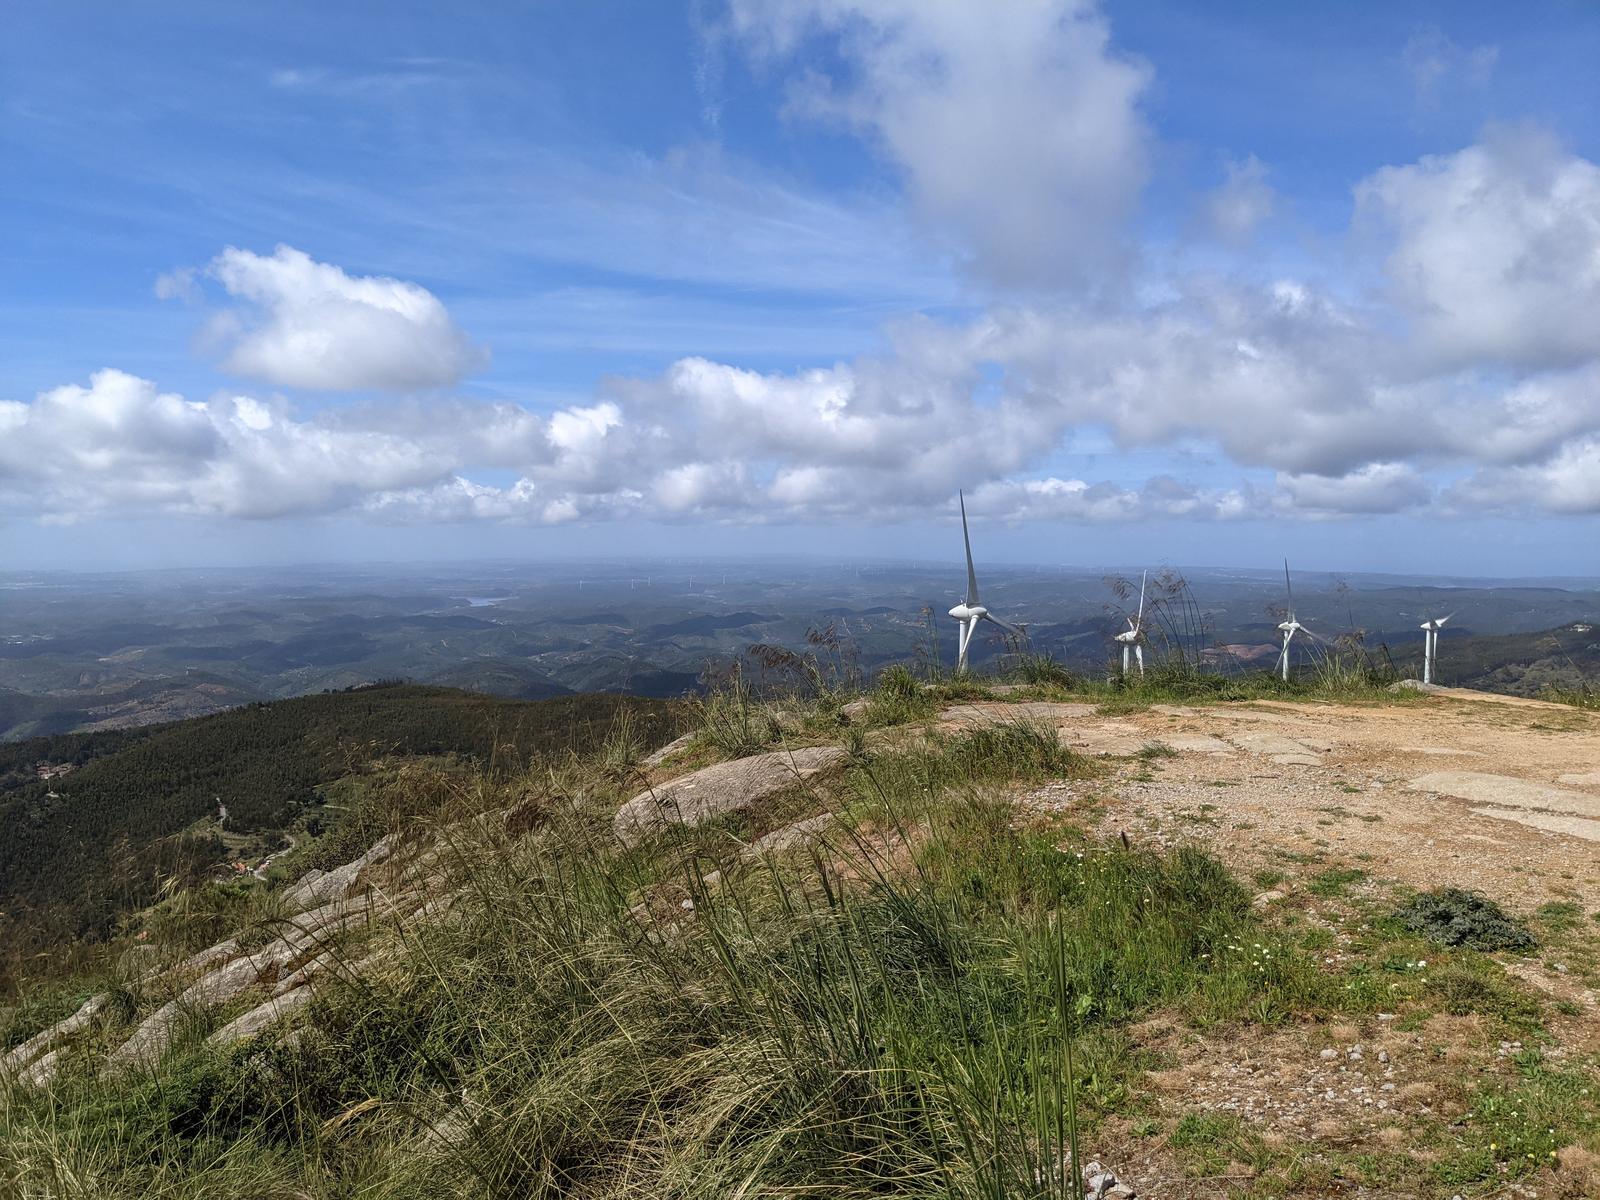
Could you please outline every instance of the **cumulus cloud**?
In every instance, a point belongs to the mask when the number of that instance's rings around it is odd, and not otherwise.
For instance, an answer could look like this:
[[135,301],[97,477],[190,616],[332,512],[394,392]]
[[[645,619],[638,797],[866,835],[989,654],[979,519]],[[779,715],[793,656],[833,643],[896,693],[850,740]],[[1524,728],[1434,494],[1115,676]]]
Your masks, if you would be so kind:
[[864,131],[903,172],[912,203],[935,228],[952,233],[979,273],[1000,283],[1052,288],[1081,283],[1117,263],[1122,255],[1124,226],[1147,176],[1149,132],[1137,105],[1151,74],[1145,65],[1112,51],[1107,24],[1090,2],[1067,0],[982,5],[929,3],[924,0],[733,0],[730,17],[735,36],[761,56],[788,56],[812,33],[832,34],[849,69],[847,79],[811,74],[795,92],[795,112],[843,121]]
[[[463,422],[446,424],[419,409],[412,420],[362,420],[360,412],[298,418],[287,406],[247,396],[222,396],[200,403],[160,391],[150,382],[113,369],[95,373],[87,386],[67,385],[41,394],[32,403],[0,402],[0,508],[70,519],[102,513],[157,512],[261,518],[365,508],[387,495],[453,487],[463,464],[499,460],[543,478],[547,491],[591,479],[608,420],[605,407],[564,409],[545,420],[514,406],[478,406],[460,413]],[[599,481],[602,490],[616,487],[613,475]]]
[[982,485],[973,492],[968,504],[970,511],[1013,522],[1040,520],[1107,523],[1154,519],[1227,520],[1266,515],[1271,500],[1248,486],[1230,489],[1200,489],[1169,476],[1157,476],[1135,489],[1108,482],[1092,483],[1079,479],[1051,478],[996,482]]
[[1488,468],[1475,473],[1450,490],[1446,499],[1459,508],[1469,510],[1519,511],[1538,510],[1567,514],[1600,514],[1600,433],[1568,442],[1546,461],[1516,467]]
[[[207,323],[206,338],[221,354],[223,367],[231,373],[289,387],[313,389],[403,391],[449,386],[485,363],[488,356],[457,327],[438,298],[415,283],[377,276],[351,276],[335,265],[318,262],[300,250],[281,244],[270,257],[231,247],[216,257],[202,273],[240,303],[219,312]],[[157,295],[166,298],[191,296],[198,280],[193,270],[179,270],[157,280]]]
[[1278,477],[1278,484],[1289,507],[1312,513],[1349,514],[1370,514],[1391,513],[1420,506],[1431,498],[1432,488],[1414,467],[1406,463],[1371,463],[1341,476],[1313,474],[1283,474]]
[[1414,322],[1422,354],[1441,367],[1499,360],[1522,366],[1563,365],[1600,357],[1600,177],[1600,166],[1564,150],[1553,136],[1534,126],[1495,126],[1478,143],[1453,154],[1424,157],[1419,163],[1383,168],[1358,185],[1359,214],[1391,241],[1386,267],[1393,298]]
[[[1302,276],[1172,275],[1115,302],[1068,293],[1024,294],[961,318],[891,320],[878,353],[781,372],[686,355],[653,375],[602,380],[596,395],[551,411],[423,393],[457,379],[476,355],[435,296],[411,282],[353,276],[282,246],[270,257],[229,249],[201,271],[168,276],[161,290],[179,297],[219,285],[237,304],[213,322],[229,368],[289,386],[409,391],[308,413],[281,398],[237,394],[192,401],[115,370],[0,407],[0,511],[65,518],[115,510],[254,516],[358,511],[384,521],[843,521],[924,518],[965,486],[975,510],[1008,520],[1130,521],[1359,516],[1412,510],[1600,513],[1600,169],[1534,130],[1496,128],[1463,150],[1377,171],[1356,189],[1359,216],[1379,236],[1388,289],[1354,299]],[[1021,77],[1063,86],[1055,59],[1030,65],[1018,31],[1031,20],[1093,43],[1090,10],[1057,4],[1003,6],[997,48],[963,59],[968,8],[881,0],[791,0],[748,13],[740,37],[768,36],[774,54],[819,27],[835,31],[859,68],[833,102],[859,106],[882,137],[922,101],[901,94],[901,75],[933,69],[933,121],[957,119],[940,107],[1011,54]],[[1273,208],[1264,166],[1246,158],[1213,200],[1216,233],[1242,239]],[[1121,452],[1153,452],[1147,478],[1088,479],[1065,467],[1064,449],[1086,432]],[[1205,487],[1174,477],[1178,449],[1195,447],[1213,460]],[[999,185],[991,222],[1012,219]],[[1005,248],[971,243],[995,268]]]

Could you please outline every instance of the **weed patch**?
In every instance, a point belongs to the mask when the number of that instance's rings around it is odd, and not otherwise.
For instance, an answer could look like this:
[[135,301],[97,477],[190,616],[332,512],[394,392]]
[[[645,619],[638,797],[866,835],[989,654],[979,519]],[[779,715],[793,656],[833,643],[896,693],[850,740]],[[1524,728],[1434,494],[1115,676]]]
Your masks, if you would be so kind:
[[1452,887],[1420,894],[1394,914],[1406,928],[1442,946],[1462,946],[1485,951],[1510,950],[1516,951],[1532,949],[1536,943],[1532,933],[1524,923],[1510,916],[1494,901],[1479,894]]

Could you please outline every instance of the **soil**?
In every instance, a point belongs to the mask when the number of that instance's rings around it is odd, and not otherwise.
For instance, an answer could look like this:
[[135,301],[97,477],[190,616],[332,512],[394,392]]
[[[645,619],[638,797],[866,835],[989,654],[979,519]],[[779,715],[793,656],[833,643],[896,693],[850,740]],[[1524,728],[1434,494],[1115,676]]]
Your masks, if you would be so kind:
[[[1260,887],[1256,907],[1294,906],[1310,919],[1346,936],[1334,911],[1361,894],[1387,902],[1400,891],[1452,885],[1480,890],[1523,917],[1554,901],[1581,906],[1572,934],[1529,957],[1506,956],[1504,970],[1559,1003],[1548,1010],[1542,1051],[1551,1063],[1587,1061],[1600,1049],[1593,914],[1600,906],[1600,715],[1537,701],[1451,689],[1392,704],[1258,702],[1204,706],[1164,705],[1112,714],[1080,704],[966,704],[940,714],[946,728],[1016,718],[1052,726],[1065,743],[1102,761],[1099,775],[1037,787],[1021,796],[1021,812],[1065,816],[1106,836],[1159,845],[1203,844]],[[1162,1017],[1130,1030],[1132,1045],[1152,1060],[1142,1095],[1145,1115],[1108,1120],[1087,1148],[1152,1200],[1279,1196],[1600,1196],[1600,1160],[1578,1144],[1561,1148],[1557,1168],[1459,1189],[1423,1184],[1441,1134],[1461,1122],[1474,1088],[1493,1079],[1511,1079],[1522,1045],[1480,1018],[1435,1014],[1418,1028],[1383,1015],[1345,1023],[1305,1018],[1281,1026],[1234,1024],[1208,1032]],[[1239,1120],[1239,1128],[1297,1166],[1298,1179],[1259,1177],[1226,1142],[1202,1162],[1166,1139],[1183,1116],[1196,1113]],[[1349,892],[1316,890],[1330,876]]]
[[1066,744],[1108,761],[1109,777],[1047,785],[1023,797],[1025,805],[1057,811],[1096,801],[1101,832],[1169,844],[1198,841],[1246,873],[1313,859],[1358,865],[1375,877],[1426,890],[1447,881],[1481,890],[1512,909],[1527,912],[1556,899],[1600,908],[1600,716],[1561,705],[1454,689],[1393,705],[1261,702],[1206,706],[1155,705],[1145,710],[1104,716],[1079,704],[967,704],[943,713],[946,724],[1015,719],[1022,707],[1028,720],[1052,724]]

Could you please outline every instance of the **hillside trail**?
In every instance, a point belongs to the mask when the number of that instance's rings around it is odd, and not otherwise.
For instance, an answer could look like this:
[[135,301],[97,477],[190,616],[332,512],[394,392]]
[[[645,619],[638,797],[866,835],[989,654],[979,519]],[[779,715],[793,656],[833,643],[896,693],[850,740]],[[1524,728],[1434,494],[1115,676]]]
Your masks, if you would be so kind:
[[1138,711],[1107,713],[1088,704],[978,703],[947,708],[941,722],[948,726],[1020,718],[1053,726],[1066,744],[1091,756],[1110,756],[1111,774],[1092,780],[1053,783],[1026,794],[1023,806],[1052,812],[1095,805],[1100,833],[1161,844],[1200,843],[1246,872],[1312,861],[1363,869],[1368,875],[1425,889],[1448,885],[1475,888],[1523,912],[1553,900],[1581,901],[1590,912],[1600,906],[1600,717],[1569,706],[1448,688],[1409,702],[1366,704],[1264,701],[1196,706],[1158,704]]

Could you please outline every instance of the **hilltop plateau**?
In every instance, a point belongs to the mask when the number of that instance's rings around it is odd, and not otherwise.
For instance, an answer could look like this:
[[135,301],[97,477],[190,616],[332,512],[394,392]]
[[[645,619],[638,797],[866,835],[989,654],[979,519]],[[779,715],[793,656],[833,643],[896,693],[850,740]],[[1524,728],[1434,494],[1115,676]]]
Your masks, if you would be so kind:
[[514,1194],[536,1196],[908,1195],[1217,1197],[1594,1195],[1600,1180],[1600,715],[1587,708],[1456,690],[1162,675],[1111,688],[1035,664],[1012,677],[923,683],[893,670],[870,692],[812,688],[759,697],[738,681],[655,723],[615,719],[578,742],[501,762],[390,752],[329,787],[324,822],[257,877],[163,885],[154,906],[129,910],[108,941],[33,962],[0,1026],[0,1173],[19,1194],[47,1194],[64,1177],[101,1196]]

